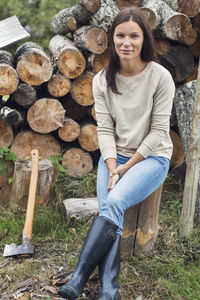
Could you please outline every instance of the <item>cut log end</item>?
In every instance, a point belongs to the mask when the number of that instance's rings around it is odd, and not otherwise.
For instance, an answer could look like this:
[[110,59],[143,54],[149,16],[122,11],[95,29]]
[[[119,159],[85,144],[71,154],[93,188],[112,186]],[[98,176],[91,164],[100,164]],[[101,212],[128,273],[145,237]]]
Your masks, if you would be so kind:
[[57,63],[59,71],[68,78],[72,79],[76,78],[82,74],[84,70],[86,65],[86,61],[84,57],[80,51],[72,49],[68,49],[64,51],[59,55],[59,57]]
[[1,118],[0,119],[0,147],[9,147],[12,143],[14,136],[12,128],[9,124],[8,125],[6,121]]
[[96,27],[89,29],[87,36],[86,34],[86,47],[87,47],[89,51],[93,52],[91,53],[99,54],[103,53],[106,49],[108,45],[108,38],[106,33],[103,29]]
[[78,140],[82,148],[87,151],[95,151],[99,149],[98,142],[97,132],[97,128],[96,125],[90,124],[85,124],[81,129],[81,131]]
[[57,129],[62,126],[64,120],[65,112],[65,111],[62,105],[58,100],[46,98],[42,98],[34,103],[29,109],[27,115],[27,119],[30,126],[34,131],[41,133],[48,133]]
[[51,95],[55,97],[61,97],[65,95],[70,91],[71,83],[69,79],[62,75],[58,74],[55,75],[54,74],[48,83],[48,88],[50,95]]
[[171,46],[169,42],[165,40],[160,39],[156,39],[155,42],[155,46],[156,52],[158,55],[162,55],[167,54],[170,52]]
[[72,148],[68,150],[67,150],[63,156],[62,164],[65,169],[66,169],[68,174],[73,177],[82,177],[88,175],[89,172],[91,172],[93,165],[92,159],[89,153],[87,153],[83,150],[78,148]]
[[120,10],[121,10],[128,7],[135,6],[139,7],[143,0],[117,0],[116,3],[117,1],[117,5]]
[[200,0],[179,0],[178,3],[178,11],[190,17],[193,17],[197,15],[199,11],[200,6],[199,1]]
[[189,18],[184,15],[178,14],[180,15],[176,15],[171,18],[166,22],[164,30],[166,34],[167,37],[172,40],[179,41],[179,42],[187,45],[191,45],[192,44],[196,41],[197,35],[196,31],[192,28]]
[[58,133],[59,137],[63,140],[67,142],[71,142],[78,138],[78,137],[80,133],[80,127],[78,123],[72,119],[69,118],[64,121],[63,127],[59,128]]
[[72,16],[71,16],[67,18],[67,25],[70,30],[73,31],[77,30],[77,23],[74,17]]
[[17,89],[18,83],[19,82],[17,73],[10,65],[6,64],[0,64],[0,95],[9,95],[11,94]]
[[155,13],[150,9],[148,8],[143,7],[141,8],[143,13],[145,14],[148,19],[152,29],[153,31],[157,26],[157,22]]
[[40,85],[45,82],[46,82],[51,78],[52,74],[52,65],[50,61],[47,57],[42,55],[38,53],[29,53],[27,54],[22,56],[19,61],[17,65],[17,71],[21,80],[31,85]]

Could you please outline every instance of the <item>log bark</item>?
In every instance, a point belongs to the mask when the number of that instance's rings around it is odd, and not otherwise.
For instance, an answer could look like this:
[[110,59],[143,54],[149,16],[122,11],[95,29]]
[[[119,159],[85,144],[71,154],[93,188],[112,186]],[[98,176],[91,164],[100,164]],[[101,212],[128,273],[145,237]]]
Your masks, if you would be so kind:
[[15,57],[16,63],[17,65],[16,69],[19,76],[22,81],[31,85],[32,85],[36,86],[48,81],[51,78],[52,74],[52,65],[50,59],[45,53],[41,47],[34,43],[28,42],[23,44],[16,50]]
[[[19,160],[15,162],[13,178],[11,194],[10,199],[10,205],[13,209],[20,208],[26,208],[27,204],[29,189],[31,170],[31,161],[28,159],[24,160]],[[36,204],[47,204],[51,187],[53,182],[54,170],[53,166],[50,160],[46,159],[40,159],[39,164],[38,183],[37,187]]]
[[192,72],[194,68],[194,58],[186,46],[175,46],[173,47],[172,47],[169,53],[164,55],[159,56],[160,62],[161,64],[169,70],[173,78],[176,83],[180,82],[184,82],[186,79]]
[[83,55],[70,39],[61,35],[56,35],[50,40],[49,45],[49,49],[56,64],[61,74],[62,74],[68,78],[72,79],[76,78],[82,74],[84,70],[86,65],[86,61]]
[[101,54],[91,54],[88,58],[88,64],[87,62],[88,68],[91,68],[94,73],[97,73],[107,66],[107,65],[109,61],[109,49],[107,49]]
[[75,46],[84,50],[89,51],[95,54],[102,54],[106,49],[108,45],[108,39],[107,34],[104,29],[101,28],[97,26],[91,25],[87,25],[89,26],[83,26],[76,31],[75,31],[73,35],[74,41]]
[[153,0],[144,0],[141,5],[144,13],[146,13],[147,17],[148,17],[152,27],[156,36],[156,37],[173,40],[183,44],[189,45],[194,43],[197,37],[196,31],[192,28],[192,24],[189,18],[185,15],[175,11],[170,8],[167,4],[160,0],[155,1]]
[[188,237],[192,233],[194,222],[195,209],[198,187],[199,183],[200,161],[199,159],[200,155],[200,121],[199,123],[200,115],[200,87],[199,89],[200,81],[200,66],[199,64],[198,77],[196,83],[196,90],[194,103],[193,107],[192,124],[190,139],[190,146],[188,151],[187,160],[187,165],[185,183],[184,187],[183,202],[180,221],[180,228],[179,233],[180,237]]
[[30,131],[23,131],[16,135],[11,147],[11,151],[16,155],[18,159],[25,159],[30,158],[30,151],[33,149],[38,149],[40,154],[40,157],[49,159],[51,155],[61,155],[61,147],[58,141],[52,136],[48,134],[40,134]]
[[92,170],[93,166],[92,158],[91,158],[90,154],[85,152],[84,150],[77,148],[72,148],[70,149],[69,149],[64,153],[62,163],[63,166],[66,170],[68,174],[69,175],[73,177],[83,177],[87,175]]
[[20,83],[16,91],[14,92],[13,97],[13,101],[15,102],[24,108],[27,108],[31,106],[37,100],[37,96],[36,89],[35,87],[25,83]]
[[76,79],[72,82],[71,93],[72,98],[79,104],[83,106],[93,105],[94,101],[92,89],[92,81],[95,75],[93,72],[87,71],[80,76],[80,77]]
[[9,108],[11,107],[4,106],[0,111],[0,116],[10,125],[14,127],[17,127],[21,125],[23,121],[24,117],[22,113],[15,109]]
[[89,123],[85,123],[81,128],[80,134],[78,138],[79,143],[83,149],[90,152],[91,151],[95,151],[99,149],[98,143],[97,130],[97,126],[93,124]]
[[198,65],[196,65],[193,70],[191,74],[186,78],[186,82],[185,83],[196,80],[197,79],[198,71]]
[[85,117],[87,113],[87,107],[83,106],[79,104],[70,97],[66,97],[68,98],[66,100],[62,102],[63,104],[64,109],[66,110],[66,116],[70,118],[79,121]]
[[181,138],[179,134],[172,130],[170,131],[170,135],[173,145],[173,151],[171,159],[171,164],[172,162],[173,167],[176,167],[182,164],[183,163],[185,158],[184,153],[183,144]]
[[169,53],[171,49],[171,45],[167,40],[161,39],[155,39],[155,46],[156,52],[158,55],[162,55],[167,54]]
[[142,0],[116,0],[118,8],[121,10],[127,7],[131,7],[134,6],[139,7],[142,2]]
[[51,96],[56,97],[62,97],[67,94],[70,90],[71,86],[71,81],[66,77],[61,74],[54,74],[51,78],[48,83],[48,90]]
[[152,251],[154,247],[158,232],[159,228],[158,224],[158,220],[160,204],[162,190],[162,186],[150,195],[138,205],[132,207],[127,210],[125,214],[124,225],[123,233],[121,243],[121,250],[122,258],[126,258],[130,257],[134,254],[144,253],[148,253]]
[[194,30],[198,32],[199,34],[200,32],[200,13],[198,14],[193,18],[192,17],[192,22]]
[[199,0],[162,0],[167,4],[174,10],[184,14],[188,16],[188,17],[192,17],[196,16],[199,12]]
[[77,4],[70,8],[67,8],[62,10],[52,18],[51,23],[51,27],[54,33],[63,34],[65,34],[71,31],[75,31],[76,30],[83,25],[84,25],[88,23],[91,16],[93,14],[99,9],[101,5],[101,1],[99,0],[92,0],[94,1],[86,0],[80,0]]
[[9,52],[2,50],[0,50],[0,95],[9,95],[13,93],[17,88],[19,80],[18,77],[17,73],[13,66],[13,56]]
[[48,133],[53,131],[57,129],[62,126],[64,119],[65,115],[65,111],[62,105],[58,100],[47,98],[43,98],[41,99],[36,101],[29,109],[27,115],[27,120],[29,124],[29,125],[35,132],[42,133]]
[[9,147],[11,145],[14,138],[13,130],[11,126],[3,119],[0,116],[0,133],[1,131],[0,138],[0,147]]
[[101,6],[99,10],[90,18],[90,24],[100,26],[107,32],[109,32],[109,31],[112,21],[118,13],[119,11],[119,9],[115,1],[113,0],[101,0]]
[[62,127],[58,129],[58,134],[60,138],[64,141],[69,142],[71,142],[77,139],[80,134],[80,127],[78,123],[74,120],[70,118],[67,118],[64,122]]
[[66,218],[68,219],[72,219],[79,220],[84,218],[88,218],[93,216],[98,215],[98,202],[96,197],[94,198],[69,198],[64,200],[63,203],[65,207],[66,211]]

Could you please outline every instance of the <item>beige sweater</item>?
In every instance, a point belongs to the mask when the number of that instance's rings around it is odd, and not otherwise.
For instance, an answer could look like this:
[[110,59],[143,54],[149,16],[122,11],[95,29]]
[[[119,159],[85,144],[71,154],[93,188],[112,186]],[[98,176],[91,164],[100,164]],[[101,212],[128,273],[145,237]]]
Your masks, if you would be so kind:
[[131,77],[127,77],[117,74],[116,80],[118,89],[122,95],[115,94],[108,88],[104,73],[100,72],[96,74],[93,80],[93,93],[95,101],[95,108],[96,112],[98,137],[100,150],[105,161],[108,158],[116,158],[117,153],[130,157],[134,154],[136,150],[145,158],[151,155],[159,156],[163,156],[170,159],[172,152],[172,143],[169,135],[170,121],[170,117],[175,89],[174,83],[170,73],[164,67],[157,63],[153,62],[149,62],[144,70],[136,76]]

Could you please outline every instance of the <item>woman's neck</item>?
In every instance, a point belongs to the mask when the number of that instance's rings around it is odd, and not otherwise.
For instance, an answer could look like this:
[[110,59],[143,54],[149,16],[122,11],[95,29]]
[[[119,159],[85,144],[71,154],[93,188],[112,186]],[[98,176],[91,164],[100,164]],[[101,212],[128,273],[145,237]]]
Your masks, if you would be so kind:
[[140,61],[134,64],[132,64],[128,61],[122,62],[120,62],[120,68],[119,73],[124,76],[128,77],[130,76],[134,76],[138,74],[143,71],[148,63],[149,62],[147,62],[140,60]]

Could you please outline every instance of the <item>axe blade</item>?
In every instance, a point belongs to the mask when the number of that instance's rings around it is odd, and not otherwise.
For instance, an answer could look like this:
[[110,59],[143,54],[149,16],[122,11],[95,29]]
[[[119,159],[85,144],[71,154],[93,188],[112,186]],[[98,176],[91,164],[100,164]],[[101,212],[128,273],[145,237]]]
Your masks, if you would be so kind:
[[28,255],[32,256],[34,253],[34,246],[30,244],[24,244],[20,245],[10,244],[11,245],[6,244],[4,249],[3,256],[6,257],[13,256]]

